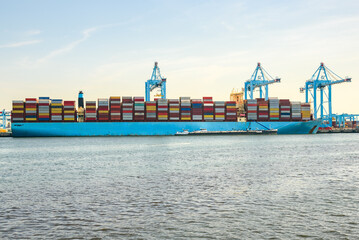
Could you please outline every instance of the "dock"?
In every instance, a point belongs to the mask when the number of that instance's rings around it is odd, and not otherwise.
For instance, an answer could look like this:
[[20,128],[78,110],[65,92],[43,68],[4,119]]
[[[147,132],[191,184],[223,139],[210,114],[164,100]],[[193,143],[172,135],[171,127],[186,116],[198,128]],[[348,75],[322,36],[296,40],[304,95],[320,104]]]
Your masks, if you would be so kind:
[[342,129],[324,129],[318,130],[317,134],[324,134],[341,133],[359,133],[359,129],[357,128],[344,128]]

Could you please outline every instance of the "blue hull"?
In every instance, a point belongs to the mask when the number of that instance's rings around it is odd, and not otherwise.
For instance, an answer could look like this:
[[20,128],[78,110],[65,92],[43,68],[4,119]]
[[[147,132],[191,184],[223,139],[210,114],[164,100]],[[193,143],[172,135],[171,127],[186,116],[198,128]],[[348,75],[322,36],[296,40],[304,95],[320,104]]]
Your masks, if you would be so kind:
[[82,136],[155,136],[174,135],[179,131],[187,130],[191,132],[202,129],[206,129],[210,131],[252,130],[260,130],[277,129],[279,134],[315,134],[322,121],[318,121],[300,122],[80,122],[61,122],[57,123],[53,122],[42,123],[38,122],[34,123],[12,123],[12,131],[13,137],[59,137]]

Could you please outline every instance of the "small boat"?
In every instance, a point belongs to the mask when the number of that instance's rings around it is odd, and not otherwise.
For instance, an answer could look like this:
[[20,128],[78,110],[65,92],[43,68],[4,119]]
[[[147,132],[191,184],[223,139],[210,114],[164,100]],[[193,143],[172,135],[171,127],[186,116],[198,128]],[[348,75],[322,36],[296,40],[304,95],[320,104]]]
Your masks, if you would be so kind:
[[188,130],[184,130],[181,132],[178,131],[178,133],[177,131],[175,135],[177,136],[188,135],[189,135],[189,131]]

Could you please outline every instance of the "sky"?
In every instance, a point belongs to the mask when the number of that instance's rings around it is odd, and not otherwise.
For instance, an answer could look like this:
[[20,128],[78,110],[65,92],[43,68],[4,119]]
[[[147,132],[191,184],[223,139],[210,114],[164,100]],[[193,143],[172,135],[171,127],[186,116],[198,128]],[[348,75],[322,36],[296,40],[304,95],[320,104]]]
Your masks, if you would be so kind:
[[37,0],[29,1],[10,1],[0,0],[0,108],[11,109],[11,100],[45,96],[67,100],[76,100],[78,91],[84,90],[85,101],[112,96],[144,96],[145,92],[144,83],[150,78],[155,60],[158,62],[163,76],[167,78],[167,98],[213,96],[215,100],[227,100],[233,88],[241,89],[252,74],[258,62],[274,77],[281,77],[281,83],[270,85],[269,96],[300,101],[304,101],[306,96],[298,91],[312,75],[322,62],[341,77],[351,76],[352,82],[333,86],[333,113],[359,113],[359,46],[359,1],[308,0],[278,1],[271,0],[261,1],[202,0],[110,1],[73,0],[45,1]]

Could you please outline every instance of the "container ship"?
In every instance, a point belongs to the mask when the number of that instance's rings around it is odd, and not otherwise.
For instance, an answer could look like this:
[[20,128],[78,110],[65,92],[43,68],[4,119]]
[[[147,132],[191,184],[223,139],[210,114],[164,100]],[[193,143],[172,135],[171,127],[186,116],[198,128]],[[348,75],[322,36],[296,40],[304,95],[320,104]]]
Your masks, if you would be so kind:
[[81,91],[78,97],[78,107],[75,101],[65,101],[61,99],[53,99],[49,97],[29,98],[12,101],[12,131],[13,137],[58,137],[81,136],[154,136],[175,135],[179,132],[184,131],[192,132],[204,129],[208,131],[229,131],[268,130],[277,130],[277,134],[316,134],[321,121],[312,119],[310,104],[275,98],[270,98],[266,100],[262,98],[240,101],[214,101],[212,97],[204,97],[200,99],[192,99],[188,97],[181,97],[177,99],[167,99],[159,98],[152,101],[145,101],[144,97],[113,96],[108,98],[100,98],[96,101],[84,101],[83,94]]

